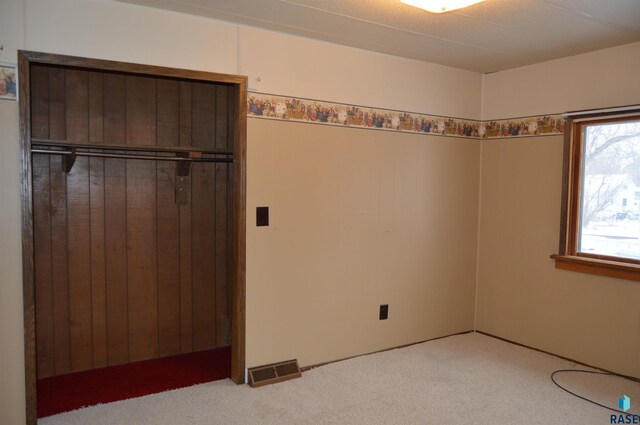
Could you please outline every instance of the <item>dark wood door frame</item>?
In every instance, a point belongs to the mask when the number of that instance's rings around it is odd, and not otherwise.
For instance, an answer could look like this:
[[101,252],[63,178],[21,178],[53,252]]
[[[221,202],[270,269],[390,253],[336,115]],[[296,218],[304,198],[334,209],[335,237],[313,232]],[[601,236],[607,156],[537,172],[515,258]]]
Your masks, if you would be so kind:
[[232,254],[233,264],[231,320],[231,342],[232,346],[231,379],[237,384],[243,383],[245,378],[245,309],[246,287],[245,283],[246,255],[246,125],[247,77],[232,75],[101,60],[25,51],[18,51],[18,58],[20,103],[21,195],[23,262],[24,331],[25,339],[25,363],[26,409],[27,424],[33,425],[37,424],[37,378],[35,300],[33,207],[30,101],[30,65],[34,63],[116,72],[120,72],[172,78],[215,82],[229,84],[238,88],[238,101],[233,112],[236,116],[234,134],[234,167],[232,179],[233,191],[233,227]]

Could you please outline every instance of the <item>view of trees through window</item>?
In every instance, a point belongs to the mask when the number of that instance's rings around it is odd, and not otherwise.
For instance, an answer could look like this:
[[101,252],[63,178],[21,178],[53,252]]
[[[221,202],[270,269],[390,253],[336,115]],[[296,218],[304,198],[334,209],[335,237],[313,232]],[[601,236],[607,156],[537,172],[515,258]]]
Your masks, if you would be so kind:
[[612,256],[640,260],[640,120],[636,117],[631,121],[623,121],[584,125],[582,137],[583,161],[582,165],[580,222],[578,236],[578,253]]

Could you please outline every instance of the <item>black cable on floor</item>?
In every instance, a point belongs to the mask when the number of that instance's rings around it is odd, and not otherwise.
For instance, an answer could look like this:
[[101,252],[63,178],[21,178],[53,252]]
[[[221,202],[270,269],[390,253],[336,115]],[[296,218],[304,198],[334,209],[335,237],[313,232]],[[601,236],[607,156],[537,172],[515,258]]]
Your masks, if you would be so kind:
[[575,393],[560,385],[555,379],[555,375],[559,373],[586,373],[593,374],[610,376],[621,377],[621,376],[613,373],[585,370],[563,369],[554,371],[551,375],[551,379],[553,383],[561,389],[570,394],[581,399],[593,404],[612,411],[620,414],[627,415],[636,415],[638,414],[621,411],[602,404]]

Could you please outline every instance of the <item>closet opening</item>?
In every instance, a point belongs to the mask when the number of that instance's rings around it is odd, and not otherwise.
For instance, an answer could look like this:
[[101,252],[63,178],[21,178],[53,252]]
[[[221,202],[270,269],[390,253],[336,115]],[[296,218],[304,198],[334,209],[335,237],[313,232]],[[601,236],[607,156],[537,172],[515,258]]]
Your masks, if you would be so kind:
[[24,311],[25,325],[25,363],[28,424],[36,424],[37,418],[87,405],[123,399],[224,378],[243,384],[245,371],[245,317],[246,77],[39,53],[19,51]]

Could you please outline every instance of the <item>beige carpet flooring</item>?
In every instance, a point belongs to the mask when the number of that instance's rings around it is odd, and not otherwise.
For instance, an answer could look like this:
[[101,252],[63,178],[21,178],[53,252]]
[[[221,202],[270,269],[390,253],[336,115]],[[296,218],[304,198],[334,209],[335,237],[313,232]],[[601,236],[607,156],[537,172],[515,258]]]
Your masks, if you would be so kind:
[[[103,424],[122,425],[301,424],[531,424],[591,424],[600,425],[609,424],[612,412],[567,394],[551,382],[550,375],[556,369],[585,369],[570,362],[479,334],[471,333],[428,342],[400,349],[360,357],[331,364],[308,371],[299,379],[254,389],[246,385],[238,386],[226,380],[83,409],[42,419],[40,425],[98,425]],[[571,390],[608,406],[617,407],[617,398],[625,393],[631,398],[631,413],[640,414],[640,383],[616,377],[586,374],[562,374],[556,380]]]

